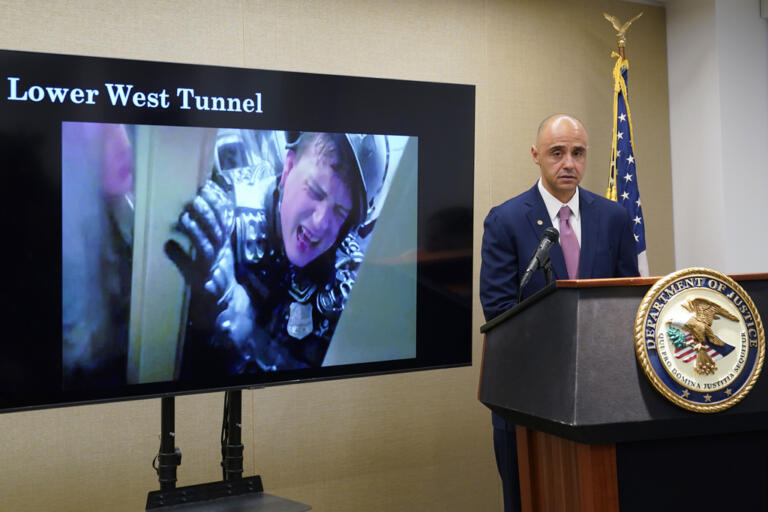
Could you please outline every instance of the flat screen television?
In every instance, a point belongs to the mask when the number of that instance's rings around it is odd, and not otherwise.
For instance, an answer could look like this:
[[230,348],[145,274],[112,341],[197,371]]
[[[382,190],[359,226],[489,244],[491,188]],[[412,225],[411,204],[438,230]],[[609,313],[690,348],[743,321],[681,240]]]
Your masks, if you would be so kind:
[[467,365],[471,364],[472,248],[475,90],[474,86],[5,51],[0,51],[3,86],[0,145],[5,178],[2,312],[5,334],[0,353],[0,412],[27,409]]

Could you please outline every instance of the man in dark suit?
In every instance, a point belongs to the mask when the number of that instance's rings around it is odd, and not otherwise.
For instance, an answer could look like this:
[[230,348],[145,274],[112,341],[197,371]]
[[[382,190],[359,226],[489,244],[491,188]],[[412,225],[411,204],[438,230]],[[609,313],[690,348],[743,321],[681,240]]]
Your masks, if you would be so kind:
[[[486,321],[516,305],[522,274],[541,239],[544,229],[555,226],[560,232],[560,241],[549,252],[555,279],[626,277],[638,276],[637,255],[631,220],[627,211],[616,203],[579,187],[585,171],[588,143],[586,130],[578,119],[564,114],[554,114],[540,123],[535,146],[530,147],[533,160],[540,168],[541,177],[531,189],[491,209],[484,224],[480,278],[480,296]],[[495,455],[503,486],[505,511],[521,510],[514,425],[493,414]],[[543,272],[537,272],[522,292],[523,299],[545,286]]]

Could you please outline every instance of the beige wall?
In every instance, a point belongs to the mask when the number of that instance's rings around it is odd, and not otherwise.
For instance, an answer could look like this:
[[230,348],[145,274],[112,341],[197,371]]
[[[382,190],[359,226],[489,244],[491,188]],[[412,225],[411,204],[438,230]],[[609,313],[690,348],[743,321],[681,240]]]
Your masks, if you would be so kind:
[[675,146],[670,161],[675,170],[673,177],[676,268],[706,267],[729,273],[765,272],[768,267],[765,255],[768,251],[768,230],[754,228],[754,224],[743,220],[761,218],[764,202],[763,195],[768,188],[768,143],[768,23],[761,16],[757,0],[675,0],[667,5],[667,31],[670,104],[670,139]]
[[[630,86],[638,166],[646,215],[651,274],[673,270],[664,10],[617,1],[503,1],[429,0],[386,2],[380,0],[268,1],[95,1],[74,2],[1,1],[0,47],[9,49],[474,84],[477,88],[475,183],[475,254],[478,258],[483,216],[491,206],[533,185],[537,171],[530,161],[528,150],[539,119],[555,111],[569,111],[583,119],[591,135],[587,187],[600,192],[606,187],[609,149],[614,34],[600,13],[606,10],[625,20],[642,8],[646,13],[629,31]],[[489,412],[476,400],[481,345],[479,301],[474,306],[473,367],[278,387],[244,392],[244,433],[246,474],[262,474],[268,492],[311,504],[318,511],[371,510],[500,510],[501,496],[493,460]],[[159,399],[0,415],[0,510],[135,510],[143,508],[146,492],[158,487],[150,464],[159,446]],[[177,441],[183,452],[180,486],[220,479],[218,446],[222,393],[179,398],[177,402]]]

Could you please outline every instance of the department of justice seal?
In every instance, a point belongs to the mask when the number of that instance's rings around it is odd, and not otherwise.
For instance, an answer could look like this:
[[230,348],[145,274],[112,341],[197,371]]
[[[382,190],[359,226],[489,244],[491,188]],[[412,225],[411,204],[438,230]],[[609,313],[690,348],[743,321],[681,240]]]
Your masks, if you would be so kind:
[[753,388],[762,368],[765,355],[765,336],[761,319],[752,300],[739,284],[724,274],[704,268],[689,268],[670,274],[657,282],[646,294],[638,310],[635,323],[635,345],[638,362],[654,387],[669,400],[679,406],[692,411],[709,413],[727,409],[742,400]]

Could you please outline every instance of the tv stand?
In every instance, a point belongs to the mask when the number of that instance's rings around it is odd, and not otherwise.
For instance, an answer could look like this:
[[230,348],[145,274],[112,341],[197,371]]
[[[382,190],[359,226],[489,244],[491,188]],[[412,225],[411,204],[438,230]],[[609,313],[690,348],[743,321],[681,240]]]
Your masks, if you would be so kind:
[[219,481],[176,488],[176,479],[177,468],[181,463],[181,451],[175,444],[175,402],[173,396],[161,398],[161,445],[154,466],[158,475],[161,490],[148,492],[146,510],[161,512],[165,509],[186,512],[242,512],[246,511],[263,512],[300,512],[311,510],[311,506],[264,493],[263,484],[259,475],[243,478],[243,447],[241,437],[242,394],[240,390],[225,392],[224,423],[222,430],[222,462],[223,480]]

